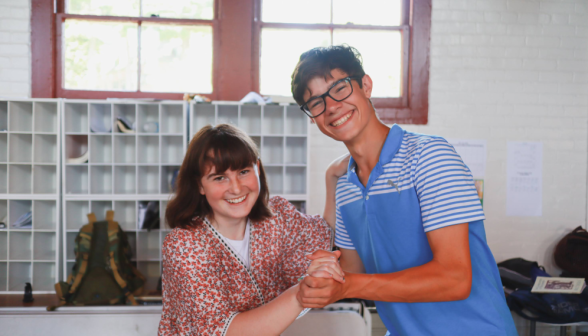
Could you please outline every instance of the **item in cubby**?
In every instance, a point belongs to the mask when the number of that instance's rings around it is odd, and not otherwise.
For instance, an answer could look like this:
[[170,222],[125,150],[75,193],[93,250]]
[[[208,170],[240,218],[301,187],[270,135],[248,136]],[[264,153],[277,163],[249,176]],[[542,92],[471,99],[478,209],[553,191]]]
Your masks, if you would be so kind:
[[33,212],[29,211],[22,215],[14,222],[12,226],[17,229],[28,229],[32,228],[32,213]]
[[[130,303],[136,305],[134,295],[142,294],[145,278],[131,263],[132,252],[126,234],[114,220],[114,211],[106,211],[106,220],[98,222],[94,213],[87,214],[89,223],[83,226],[75,240],[76,262],[72,269],[68,282],[59,282],[55,285],[56,293],[60,301],[58,306],[46,307],[49,312],[60,306],[69,305],[105,305]],[[110,257],[105,259],[104,254]]]
[[89,151],[86,151],[84,154],[78,157],[70,158],[67,159],[67,163],[72,164],[78,164],[87,163],[89,159]]
[[118,128],[120,132],[125,133],[135,133],[133,125],[127,119],[122,116],[119,116],[117,119],[116,123]]
[[0,229],[5,229],[7,226],[8,218],[6,214],[1,220],[0,218]]
[[27,282],[25,285],[24,293],[23,302],[28,303],[33,302],[34,300],[33,296],[33,292],[31,283]]
[[111,129],[108,124],[106,126],[103,121],[102,119],[101,121],[101,116],[97,113],[91,113],[90,125],[90,129],[92,132],[99,133],[110,133]]
[[160,229],[159,202],[157,201],[143,201],[138,203],[138,225],[139,229],[145,229],[149,231],[153,229]]
[[143,124],[143,131],[147,133],[158,133],[159,131],[159,123],[157,122],[147,122]]

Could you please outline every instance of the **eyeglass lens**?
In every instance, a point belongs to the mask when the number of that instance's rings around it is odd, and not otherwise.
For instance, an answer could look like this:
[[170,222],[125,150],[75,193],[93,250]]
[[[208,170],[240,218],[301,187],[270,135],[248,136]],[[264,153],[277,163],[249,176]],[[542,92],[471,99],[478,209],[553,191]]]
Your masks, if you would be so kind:
[[[347,98],[351,94],[352,90],[351,84],[350,80],[343,80],[335,85],[329,90],[328,95],[332,98],[337,101],[341,101]],[[325,96],[321,97],[317,97],[311,100],[307,104],[308,110],[313,116],[322,113],[325,109]]]

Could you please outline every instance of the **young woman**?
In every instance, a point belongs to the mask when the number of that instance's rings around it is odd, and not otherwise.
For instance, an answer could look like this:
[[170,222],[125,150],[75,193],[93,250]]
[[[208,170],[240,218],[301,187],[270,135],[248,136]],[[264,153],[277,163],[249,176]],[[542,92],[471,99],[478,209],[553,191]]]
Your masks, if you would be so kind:
[[342,271],[334,257],[319,258],[310,262],[306,255],[320,249],[330,251],[333,235],[331,227],[321,217],[302,214],[283,198],[274,197],[270,200],[264,170],[255,144],[245,133],[230,125],[205,126],[195,136],[191,142],[178,176],[176,196],[167,204],[166,221],[174,230],[167,235],[163,245],[163,310],[158,335],[280,335],[304,309],[297,299],[299,277],[309,274],[318,277],[330,277],[338,281],[344,281]]

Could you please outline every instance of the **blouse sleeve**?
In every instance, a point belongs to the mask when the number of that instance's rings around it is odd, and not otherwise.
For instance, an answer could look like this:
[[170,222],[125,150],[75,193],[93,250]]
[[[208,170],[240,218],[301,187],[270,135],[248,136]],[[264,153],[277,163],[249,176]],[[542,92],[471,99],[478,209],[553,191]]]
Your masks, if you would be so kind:
[[194,246],[195,239],[190,232],[180,230],[169,233],[165,240],[162,249],[163,274],[162,272],[163,306],[162,314],[159,326],[158,335],[207,335],[224,336],[233,318],[239,313],[231,308],[227,290],[222,287],[222,282],[209,270],[214,269],[214,265],[208,265],[207,258],[203,258],[204,252],[202,247]]
[[282,272],[282,278],[284,285],[284,290],[294,285],[298,282],[298,278],[305,273],[311,261],[305,255],[311,253],[317,250],[330,250],[332,246],[333,233],[331,229],[324,219],[317,215],[312,216],[304,214],[296,210],[294,206],[286,200],[280,197],[275,197],[270,200],[270,205],[275,213],[278,222],[276,224],[281,226],[283,240],[280,253],[280,265]]

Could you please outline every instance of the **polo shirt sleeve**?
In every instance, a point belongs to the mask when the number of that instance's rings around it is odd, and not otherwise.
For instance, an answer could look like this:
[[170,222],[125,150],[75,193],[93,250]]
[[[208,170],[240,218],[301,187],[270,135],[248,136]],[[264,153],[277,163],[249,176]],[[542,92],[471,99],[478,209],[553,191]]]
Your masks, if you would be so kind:
[[336,224],[335,245],[341,248],[355,250],[355,248],[348,234],[345,226],[343,220],[339,206],[337,204],[336,209]]
[[419,201],[423,225],[426,232],[453,225],[472,222],[485,219],[481,204],[470,171],[452,145],[442,138],[433,137],[421,146],[415,167],[413,171],[416,191]]

